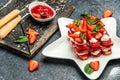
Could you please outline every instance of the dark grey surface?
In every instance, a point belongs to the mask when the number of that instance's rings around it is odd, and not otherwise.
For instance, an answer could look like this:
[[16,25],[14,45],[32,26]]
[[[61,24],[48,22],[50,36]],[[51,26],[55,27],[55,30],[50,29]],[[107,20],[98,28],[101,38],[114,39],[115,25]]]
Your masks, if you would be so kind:
[[[70,60],[66,60],[49,58],[44,57],[41,52],[46,46],[54,41],[60,37],[60,34],[59,29],[51,38],[41,49],[38,53],[33,59],[37,60],[40,64],[40,65],[39,69],[33,72],[29,72],[28,69],[28,60],[25,58],[17,55],[6,50],[0,48],[0,80],[88,80],[81,71],[78,67],[74,62]],[[117,20],[117,24],[118,24],[117,28],[118,30],[117,35],[120,35],[120,22],[119,24],[120,20],[120,0],[67,0],[69,1],[74,5],[76,6],[76,9],[70,17],[70,18],[77,19],[75,18],[79,19],[80,14],[86,11],[86,12],[90,12],[93,14],[99,16],[97,17],[102,17],[104,8],[105,9],[111,9],[113,12],[113,18],[114,16]],[[120,59],[116,60],[114,60],[109,62],[107,65],[107,66],[101,75],[97,80],[120,80]],[[0,6],[2,6],[1,2],[2,3],[4,4],[5,0],[0,0]],[[118,55],[120,55],[119,53],[118,51]]]

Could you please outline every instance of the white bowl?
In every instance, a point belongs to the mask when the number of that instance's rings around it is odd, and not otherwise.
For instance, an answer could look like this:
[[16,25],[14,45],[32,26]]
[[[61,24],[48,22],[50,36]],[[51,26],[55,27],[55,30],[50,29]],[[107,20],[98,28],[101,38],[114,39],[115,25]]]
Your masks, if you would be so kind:
[[[56,13],[56,12],[52,7],[47,4],[48,3],[37,1],[33,1],[35,2],[30,3],[28,8],[29,10],[30,15],[36,20],[40,22],[47,22],[51,20],[55,17]],[[43,5],[49,7],[51,10],[52,8],[53,13],[54,12],[53,16],[52,16],[48,18],[37,18],[32,15],[31,9],[36,6],[38,5]]]

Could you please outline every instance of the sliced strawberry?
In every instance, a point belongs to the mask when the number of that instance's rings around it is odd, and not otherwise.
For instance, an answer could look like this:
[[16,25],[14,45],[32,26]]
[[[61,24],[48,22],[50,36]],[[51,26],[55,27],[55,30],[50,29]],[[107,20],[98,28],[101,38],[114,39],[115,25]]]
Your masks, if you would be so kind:
[[75,38],[79,38],[81,36],[78,34],[69,34],[69,37]]
[[96,16],[91,15],[90,18],[90,20],[92,20],[96,19]]
[[109,41],[102,41],[102,46],[108,47],[113,45],[113,43],[111,39],[107,40]]
[[84,45],[75,45],[77,49],[81,51],[82,50],[89,50],[89,48],[87,44],[82,44]]
[[34,13],[31,14],[36,18],[41,18],[40,14]]
[[30,35],[28,35],[29,40],[29,44],[32,44],[36,41],[37,37],[36,35],[32,34]]
[[106,55],[110,55],[112,52],[111,48],[110,50],[106,51],[102,51],[102,54]]
[[30,59],[32,60],[29,60],[28,66],[28,70],[31,72],[37,69],[38,69],[39,65],[39,64],[36,60]]
[[102,27],[99,32],[103,33],[105,30],[106,29]]
[[38,35],[39,35],[39,33],[29,28],[27,33],[28,35],[29,40],[29,44],[33,44],[36,40]]
[[104,10],[104,18],[111,17],[113,13],[111,10]]
[[78,43],[83,43],[83,40],[79,37],[80,38],[75,38],[74,40]]
[[91,52],[91,55],[94,57],[99,57],[101,55],[101,51],[99,50],[93,52]]
[[89,58],[89,54],[84,54],[86,55],[78,55],[79,59],[84,60],[85,60]]
[[79,26],[80,31],[82,32],[86,32],[87,30],[87,22],[86,18],[82,18],[83,22],[81,26]]
[[95,38],[98,40],[103,36],[102,33],[98,32],[97,34],[96,32]]
[[89,46],[93,48],[100,47],[100,42],[99,41],[95,43],[89,43]]
[[97,25],[91,25],[87,24],[87,26],[88,30],[92,31],[96,26]]
[[100,65],[99,61],[92,61],[90,62],[90,66],[94,71],[98,71],[100,67]]
[[40,34],[34,30],[30,28],[29,27],[27,34],[29,35],[33,34],[38,35]]
[[70,25],[66,25],[67,28],[74,29],[75,32],[79,32],[80,30],[78,26],[77,28],[77,26],[73,24],[68,24]]
[[92,33],[92,32],[88,30],[87,33],[89,40],[93,38]]

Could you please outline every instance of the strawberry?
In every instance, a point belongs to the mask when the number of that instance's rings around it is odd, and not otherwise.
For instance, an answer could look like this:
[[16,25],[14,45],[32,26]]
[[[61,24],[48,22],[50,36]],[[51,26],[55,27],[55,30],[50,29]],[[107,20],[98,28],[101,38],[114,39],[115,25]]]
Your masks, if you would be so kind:
[[94,71],[98,71],[100,66],[100,65],[99,61],[92,61],[90,62],[90,66]]
[[36,60],[30,59],[32,60],[29,60],[28,70],[31,72],[32,72],[37,69],[38,69],[39,65],[39,64]]
[[101,51],[95,52],[96,51],[92,52],[91,51],[91,55],[94,57],[99,57],[101,55]]
[[34,13],[31,14],[36,18],[41,18],[40,14]]
[[88,51],[89,48],[87,44],[82,44],[84,45],[75,45],[77,49],[82,50],[86,50],[87,49]]
[[98,40],[102,37],[102,33],[98,32],[97,34],[96,32],[95,38]]
[[96,16],[90,15],[90,20],[92,20],[96,19]]
[[110,50],[106,51],[102,51],[102,54],[105,55],[110,55],[112,52],[111,48]]
[[75,38],[79,38],[81,36],[78,34],[69,34],[70,37]]
[[97,26],[95,25],[91,25],[87,24],[87,29],[91,31]]
[[92,32],[88,30],[87,33],[89,40],[93,38],[92,33]]
[[33,44],[36,40],[39,33],[29,28],[27,33],[28,35],[29,40],[29,44]]
[[75,38],[74,40],[78,43],[83,43],[83,40],[80,38]]
[[104,14],[103,12],[104,15],[103,16],[104,18],[111,17],[113,13],[111,10],[104,10]]
[[95,43],[89,43],[89,46],[93,48],[95,48],[100,46],[100,42],[99,41]]
[[30,28],[29,28],[27,33],[28,35],[33,34],[38,35],[39,33],[34,30]]
[[85,60],[89,58],[89,54],[84,54],[86,55],[78,55],[79,59],[84,60]]
[[107,40],[109,41],[102,41],[102,46],[108,47],[113,45],[113,43],[111,39]]

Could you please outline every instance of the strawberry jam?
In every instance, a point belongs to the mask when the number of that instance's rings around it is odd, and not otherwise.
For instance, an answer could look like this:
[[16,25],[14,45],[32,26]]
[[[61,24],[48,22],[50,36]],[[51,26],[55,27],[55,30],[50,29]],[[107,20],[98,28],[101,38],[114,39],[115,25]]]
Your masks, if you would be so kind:
[[[49,18],[53,16],[54,14],[53,10],[49,7],[44,5],[38,5],[34,6],[31,10],[31,14],[32,13],[34,17],[39,18],[43,18],[41,19],[48,18]],[[36,17],[37,16],[34,16],[34,13],[36,15],[40,15]]]

